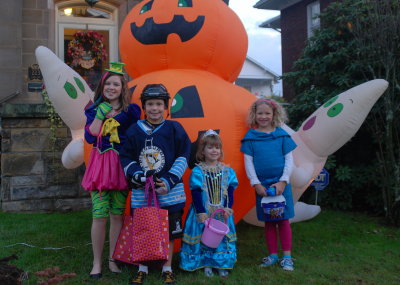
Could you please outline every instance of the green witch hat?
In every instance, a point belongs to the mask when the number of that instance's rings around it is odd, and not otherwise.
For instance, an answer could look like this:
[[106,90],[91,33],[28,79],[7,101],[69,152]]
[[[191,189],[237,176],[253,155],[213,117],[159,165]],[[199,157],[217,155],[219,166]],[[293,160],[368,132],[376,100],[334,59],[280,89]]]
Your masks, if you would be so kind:
[[104,70],[109,71],[115,73],[124,75],[125,73],[123,71],[123,67],[125,64],[126,63],[118,62],[110,62],[110,67],[107,69]]

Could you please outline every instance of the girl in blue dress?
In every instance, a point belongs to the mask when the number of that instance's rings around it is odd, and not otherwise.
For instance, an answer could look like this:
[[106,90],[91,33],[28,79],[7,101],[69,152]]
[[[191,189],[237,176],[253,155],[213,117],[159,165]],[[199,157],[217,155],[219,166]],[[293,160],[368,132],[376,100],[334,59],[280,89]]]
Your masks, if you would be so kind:
[[[217,269],[220,276],[225,278],[228,274],[228,270],[233,269],[235,263],[237,259],[236,243],[237,239],[232,210],[234,189],[238,186],[238,181],[234,170],[230,168],[221,162],[223,158],[222,142],[218,134],[212,130],[208,130],[201,139],[197,150],[196,157],[199,162],[193,169],[189,182],[192,196],[192,203],[186,220],[180,255],[180,268],[187,271],[194,271],[198,269],[204,268],[205,275],[209,277],[213,276],[213,268]],[[218,209],[223,209],[222,213],[220,212],[213,217],[222,221],[226,221],[229,227],[229,232],[225,235],[217,248],[211,248],[201,243],[201,237],[205,226],[204,222]]]
[[[245,157],[245,164],[246,172],[251,184],[255,188],[256,196],[256,207],[258,221],[265,221],[265,235],[269,256],[263,258],[261,266],[270,266],[278,263],[278,230],[283,253],[283,257],[280,264],[284,270],[294,270],[294,264],[291,256],[292,242],[292,234],[289,219],[294,216],[294,208],[291,187],[289,183],[289,179],[293,166],[292,150],[297,146],[288,133],[280,127],[286,121],[286,115],[284,110],[278,103],[273,100],[261,98],[254,102],[251,107],[249,112],[248,123],[251,128],[242,140],[241,152],[243,152]],[[268,219],[264,213],[261,204],[261,198],[268,196],[282,195],[282,193],[286,200],[283,220],[277,221],[267,221]],[[275,187],[276,194],[266,190],[271,187]]]

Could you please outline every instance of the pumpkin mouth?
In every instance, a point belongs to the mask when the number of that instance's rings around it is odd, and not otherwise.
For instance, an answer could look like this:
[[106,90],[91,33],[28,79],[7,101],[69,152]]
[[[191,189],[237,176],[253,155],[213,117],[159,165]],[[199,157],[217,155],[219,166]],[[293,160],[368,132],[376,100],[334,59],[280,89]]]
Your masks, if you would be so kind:
[[145,45],[166,44],[168,36],[171,34],[177,34],[180,38],[182,42],[188,41],[197,35],[203,26],[205,20],[205,16],[199,16],[192,22],[186,21],[183,15],[175,15],[172,21],[168,23],[164,23],[160,24],[155,23],[153,17],[147,18],[142,26],[138,27],[135,23],[131,23],[131,32],[134,38],[139,42]]

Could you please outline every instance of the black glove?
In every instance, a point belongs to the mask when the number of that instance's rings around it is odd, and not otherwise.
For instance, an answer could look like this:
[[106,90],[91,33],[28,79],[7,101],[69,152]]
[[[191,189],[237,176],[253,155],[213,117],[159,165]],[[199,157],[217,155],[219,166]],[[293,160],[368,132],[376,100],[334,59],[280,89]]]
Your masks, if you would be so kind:
[[156,172],[155,170],[148,170],[147,172],[146,170],[145,177],[147,178],[151,176],[154,176]]
[[131,181],[133,185],[134,188],[143,188],[145,184],[145,181],[142,181],[142,178],[145,178],[145,174],[144,176],[143,172],[139,172],[139,173],[134,174],[131,179]]

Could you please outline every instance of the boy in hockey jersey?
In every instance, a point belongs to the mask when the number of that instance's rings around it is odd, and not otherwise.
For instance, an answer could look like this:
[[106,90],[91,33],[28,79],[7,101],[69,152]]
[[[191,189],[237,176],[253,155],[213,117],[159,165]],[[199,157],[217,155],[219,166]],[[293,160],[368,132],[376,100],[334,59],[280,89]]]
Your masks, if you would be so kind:
[[[171,267],[174,244],[174,239],[183,237],[182,216],[186,198],[182,181],[182,177],[187,167],[190,153],[190,140],[184,129],[178,122],[164,119],[164,111],[168,109],[170,97],[166,88],[161,84],[149,84],[143,90],[140,98],[145,115],[145,120],[141,120],[127,130],[127,139],[120,153],[121,162],[127,177],[133,184],[131,205],[133,210],[147,205],[145,201],[142,178],[155,173],[155,180],[157,195],[161,208],[169,210],[169,226],[170,246],[169,259],[162,268],[162,277],[165,284],[175,284],[175,279]],[[132,285],[143,284],[148,272],[148,266],[140,265],[137,273],[131,283]]]

